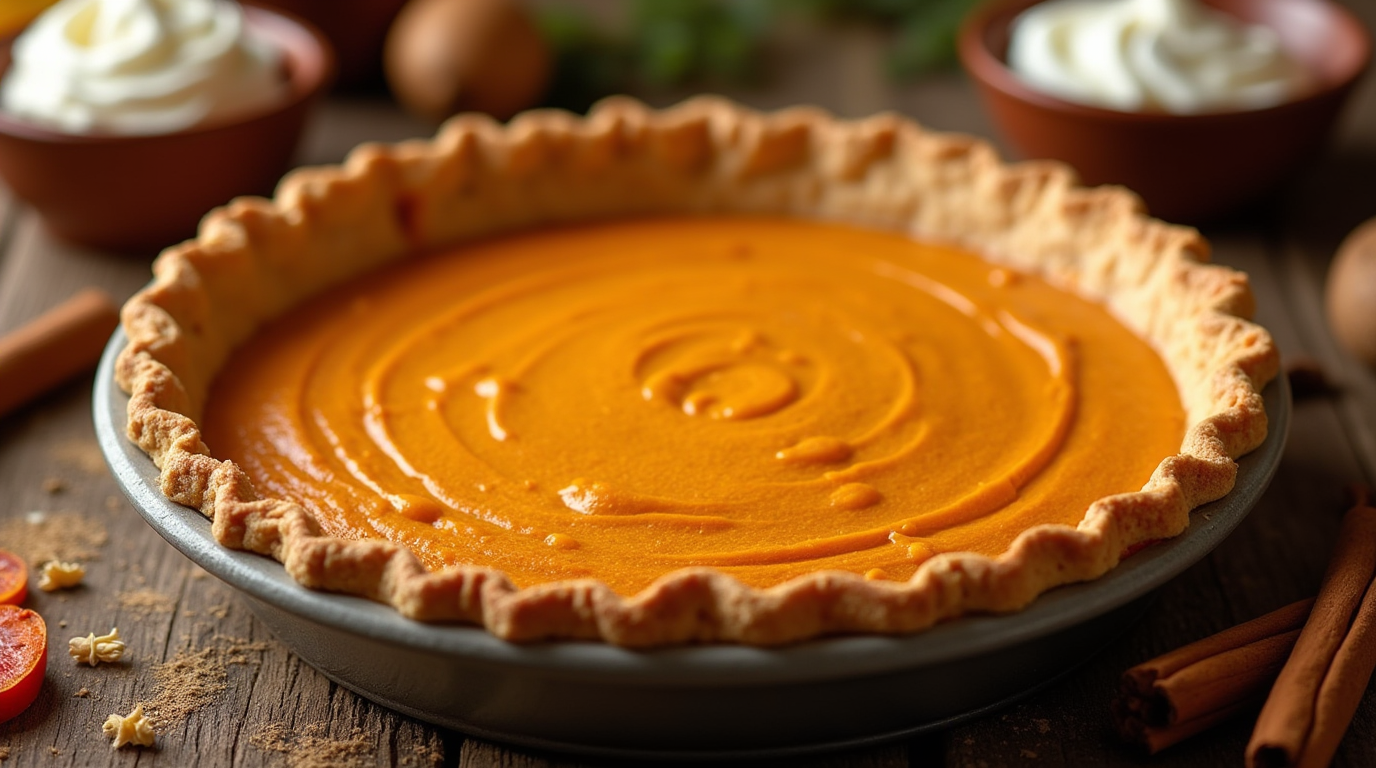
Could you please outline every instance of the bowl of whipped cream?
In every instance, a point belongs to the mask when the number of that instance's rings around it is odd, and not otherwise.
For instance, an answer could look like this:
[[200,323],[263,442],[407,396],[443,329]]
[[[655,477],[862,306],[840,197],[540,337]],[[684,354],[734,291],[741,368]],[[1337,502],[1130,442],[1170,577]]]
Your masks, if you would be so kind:
[[1196,224],[1235,211],[1277,191],[1322,149],[1356,81],[1367,67],[1371,54],[1370,34],[1350,11],[1331,0],[996,0],[973,13],[960,31],[960,59],[974,80],[990,116],[1007,143],[1024,157],[1061,160],[1074,167],[1087,184],[1122,184],[1138,193],[1156,217]]
[[64,239],[100,249],[151,254],[193,234],[203,213],[240,195],[269,193],[290,165],[311,105],[330,83],[334,67],[332,50],[322,34],[301,20],[273,10],[221,0],[59,0],[0,51],[0,174],[16,195],[37,210],[49,229]]

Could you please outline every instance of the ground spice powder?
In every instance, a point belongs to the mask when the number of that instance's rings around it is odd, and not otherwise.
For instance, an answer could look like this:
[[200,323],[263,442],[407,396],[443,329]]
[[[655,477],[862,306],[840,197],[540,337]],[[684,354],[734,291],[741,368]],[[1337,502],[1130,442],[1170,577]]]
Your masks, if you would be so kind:
[[281,724],[269,724],[250,738],[250,743],[262,750],[285,754],[287,768],[351,768],[362,764],[362,758],[369,754],[372,745],[364,737],[361,730],[356,729],[348,739],[340,740],[323,737],[321,727],[312,725],[300,730],[290,730]]
[[171,613],[175,608],[176,602],[171,596],[152,590],[133,590],[119,593],[118,598],[121,607],[137,613]]
[[18,554],[32,567],[44,562],[55,560],[83,562],[99,558],[99,550],[108,542],[108,533],[102,521],[72,512],[31,512],[0,522],[0,541],[4,542],[5,548]]
[[228,685],[228,666],[252,663],[257,660],[248,654],[268,650],[269,644],[261,642],[250,642],[235,638],[216,637],[210,646],[197,649],[183,649],[168,661],[153,667],[152,673],[155,683],[153,698],[142,703],[157,732],[161,734],[185,721],[190,714],[217,701]]

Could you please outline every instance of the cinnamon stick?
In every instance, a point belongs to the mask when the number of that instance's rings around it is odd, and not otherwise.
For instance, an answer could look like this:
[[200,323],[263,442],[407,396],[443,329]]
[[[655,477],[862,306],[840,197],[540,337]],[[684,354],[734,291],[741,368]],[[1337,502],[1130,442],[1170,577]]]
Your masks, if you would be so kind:
[[1326,573],[1314,608],[1300,635],[1263,708],[1246,753],[1248,768],[1319,768],[1330,763],[1376,667],[1376,589],[1372,589],[1376,571],[1376,510],[1368,505],[1366,488],[1355,488],[1356,503],[1343,519],[1337,548]]
[[1147,725],[1144,721],[1130,718],[1118,720],[1120,734],[1129,742],[1144,747],[1149,754],[1154,754],[1185,739],[1197,734],[1244,711],[1254,708],[1261,703],[1261,698],[1258,694],[1243,699],[1237,703],[1195,718],[1160,727]]
[[1112,708],[1121,734],[1128,741],[1142,745],[1152,754],[1237,713],[1260,704],[1267,689],[1282,667],[1314,602],[1303,600],[1168,653],[1127,670],[1122,679],[1120,696]]
[[119,321],[117,304],[105,293],[96,289],[86,289],[27,324],[0,339],[0,417],[71,377],[93,366]]

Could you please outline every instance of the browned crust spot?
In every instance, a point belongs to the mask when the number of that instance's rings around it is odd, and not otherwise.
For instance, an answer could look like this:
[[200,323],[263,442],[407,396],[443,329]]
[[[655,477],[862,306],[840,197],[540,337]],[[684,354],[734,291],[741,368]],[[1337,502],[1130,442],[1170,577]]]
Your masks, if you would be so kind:
[[[1079,187],[1069,169],[1049,161],[1004,165],[988,144],[970,137],[930,132],[893,114],[846,122],[810,107],[760,114],[720,98],[701,97],[660,112],[623,97],[602,102],[584,119],[553,111],[526,112],[504,127],[482,116],[462,115],[449,121],[433,140],[358,147],[341,166],[297,170],[282,181],[273,200],[241,198],[205,217],[197,238],[165,251],[154,264],[154,281],[122,308],[128,345],[118,358],[116,380],[131,397],[127,432],[161,469],[161,489],[171,499],[206,514],[221,545],[276,557],[306,587],[366,596],[422,621],[475,623],[510,641],[590,637],[633,648],[706,641],[775,645],[836,633],[910,633],[967,612],[1015,612],[1048,588],[1102,576],[1135,544],[1178,535],[1189,525],[1190,510],[1232,490],[1239,456],[1259,446],[1268,428],[1260,390],[1277,372],[1279,358],[1267,332],[1248,321],[1254,302],[1244,274],[1207,264],[1209,248],[1196,231],[1148,218],[1135,194],[1118,187]],[[239,467],[210,457],[196,423],[212,379],[232,350],[278,313],[344,280],[416,252],[519,228],[640,213],[697,213],[719,211],[790,215],[907,232],[923,240],[954,243],[1100,302],[1160,351],[1180,388],[1189,426],[1179,454],[1165,458],[1141,491],[1099,499],[1076,527],[1044,525],[1027,530],[998,558],[956,552],[933,557],[906,583],[865,580],[851,573],[821,572],[758,590],[708,568],[671,572],[634,597],[622,598],[596,580],[563,581],[519,590],[500,572],[474,566],[429,573],[405,547],[384,541],[350,541],[324,537],[312,516],[294,502],[260,497]]]

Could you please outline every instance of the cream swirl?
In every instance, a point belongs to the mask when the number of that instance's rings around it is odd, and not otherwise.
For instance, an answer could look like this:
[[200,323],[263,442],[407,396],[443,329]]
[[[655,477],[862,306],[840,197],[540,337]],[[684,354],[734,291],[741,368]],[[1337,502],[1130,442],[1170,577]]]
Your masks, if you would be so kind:
[[246,31],[243,11],[237,4],[215,0],[63,0],[43,14],[14,42],[13,65],[0,88],[0,107],[15,116],[72,133],[161,134],[213,122],[261,109],[285,95],[279,52]]
[[1027,84],[1064,99],[1122,111],[1162,111],[1180,114],[1262,108],[1285,102],[1305,87],[1306,73],[1284,50],[1274,29],[1246,24],[1192,0],[1055,0],[1032,7],[1015,21],[1008,52],[1008,64]]

